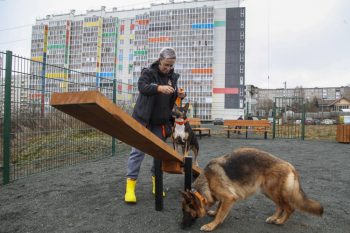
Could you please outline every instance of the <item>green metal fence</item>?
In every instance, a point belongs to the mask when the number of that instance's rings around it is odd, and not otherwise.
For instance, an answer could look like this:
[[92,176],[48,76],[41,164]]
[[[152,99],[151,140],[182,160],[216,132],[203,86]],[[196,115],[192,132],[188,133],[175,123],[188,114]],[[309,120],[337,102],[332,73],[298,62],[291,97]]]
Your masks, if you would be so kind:
[[293,97],[275,97],[273,112],[273,138],[294,139],[299,139],[304,140],[305,134],[305,129],[304,125],[305,119],[305,107],[303,102],[303,98]]
[[1,132],[0,173],[1,179],[4,184],[22,177],[32,174],[89,160],[116,154],[116,150],[126,150],[127,146],[116,146],[116,140],[71,117],[49,106],[50,97],[53,92],[67,92],[89,90],[98,90],[119,105],[127,112],[131,112],[133,104],[132,86],[128,84],[117,82],[115,78],[102,78],[99,74],[93,75],[63,68],[58,66],[46,64],[41,62],[14,55],[10,51],[0,53],[0,124]]

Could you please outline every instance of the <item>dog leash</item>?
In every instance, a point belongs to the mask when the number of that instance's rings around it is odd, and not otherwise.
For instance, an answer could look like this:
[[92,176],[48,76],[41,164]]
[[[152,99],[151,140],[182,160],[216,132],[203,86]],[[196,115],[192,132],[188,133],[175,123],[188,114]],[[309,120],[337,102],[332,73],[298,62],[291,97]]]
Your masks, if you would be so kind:
[[161,125],[162,129],[162,135],[165,139],[166,138],[166,134],[165,125]]

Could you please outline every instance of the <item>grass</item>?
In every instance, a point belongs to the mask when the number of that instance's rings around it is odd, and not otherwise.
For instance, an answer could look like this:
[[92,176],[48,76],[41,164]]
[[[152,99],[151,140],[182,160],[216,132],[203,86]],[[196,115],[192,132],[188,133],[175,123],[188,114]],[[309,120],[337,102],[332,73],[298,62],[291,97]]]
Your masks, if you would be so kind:
[[308,140],[318,140],[335,141],[336,139],[336,125],[306,125],[305,128],[305,139]]
[[[335,141],[336,139],[336,125],[305,125],[305,140],[312,140],[331,141]],[[285,126],[279,126],[278,130],[276,127],[276,137],[287,138],[293,138],[294,134],[301,135],[301,126],[287,126],[283,125]],[[224,136],[225,135],[226,137],[226,133],[223,129],[223,126],[216,126],[212,127],[212,134],[219,134]],[[268,133],[268,138],[272,138],[272,126],[271,128],[271,132]],[[263,132],[260,133],[255,133],[260,136],[259,137],[263,135]],[[206,128],[208,126],[211,127],[210,125],[205,125]]]
[[[17,133],[15,138],[12,140],[11,155],[11,174],[12,180],[31,174],[49,170],[60,167],[76,164],[84,161],[103,158],[112,155],[112,138],[109,136],[93,129],[65,129],[60,131],[45,133],[33,133],[29,135],[24,133]],[[125,154],[130,148],[129,146],[117,140],[116,151],[117,154]]]

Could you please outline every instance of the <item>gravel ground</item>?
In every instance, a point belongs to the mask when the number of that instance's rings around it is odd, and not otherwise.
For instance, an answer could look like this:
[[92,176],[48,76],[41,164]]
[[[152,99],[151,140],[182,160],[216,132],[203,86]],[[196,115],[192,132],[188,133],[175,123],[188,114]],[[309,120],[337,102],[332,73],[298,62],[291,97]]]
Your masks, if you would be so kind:
[[[125,187],[125,168],[128,155],[124,153],[117,156],[101,160],[88,162],[65,168],[35,175],[19,180],[5,186],[0,186],[0,232],[153,232],[199,232],[200,226],[210,221],[210,217],[201,218],[187,231],[181,229],[179,225],[181,218],[181,197],[178,191],[183,188],[184,179],[182,175],[164,174],[164,184],[167,194],[164,200],[164,211],[155,211],[154,198],[151,192],[151,177],[149,172],[152,159],[148,156],[143,163],[137,185],[137,193],[138,203],[134,205],[128,205],[123,202],[123,198]],[[203,137],[200,141],[200,155],[199,162],[202,167],[212,158],[228,153],[239,147],[253,147],[265,150],[292,163],[300,173],[304,191],[309,197],[317,200],[322,203],[325,209],[324,217],[320,218],[296,211],[284,226],[266,224],[264,220],[274,212],[274,206],[272,202],[260,194],[254,196],[235,205],[224,223],[214,232],[258,232],[282,232],[286,233],[307,232],[314,232],[321,233],[325,232],[340,233],[349,232],[350,226],[350,145],[333,142],[302,141],[286,140],[241,139],[233,138],[227,139],[224,135],[214,135],[210,137]]]

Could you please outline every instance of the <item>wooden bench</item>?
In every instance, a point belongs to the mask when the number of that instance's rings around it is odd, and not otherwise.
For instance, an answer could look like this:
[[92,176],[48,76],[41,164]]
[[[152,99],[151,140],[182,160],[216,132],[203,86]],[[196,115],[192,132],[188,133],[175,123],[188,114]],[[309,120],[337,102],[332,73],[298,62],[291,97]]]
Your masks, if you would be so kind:
[[[231,131],[238,132],[245,132],[246,134],[246,138],[248,138],[248,132],[264,132],[264,138],[267,139],[267,132],[270,131],[271,123],[267,120],[224,120],[224,126],[227,127],[223,130],[227,131],[227,135],[228,139],[230,137],[230,133]],[[242,127],[240,128],[237,127]]]
[[189,122],[190,125],[192,129],[196,134],[197,131],[200,138],[203,136],[211,136],[211,129],[209,128],[205,128],[201,127],[201,122],[200,118],[188,118]]

